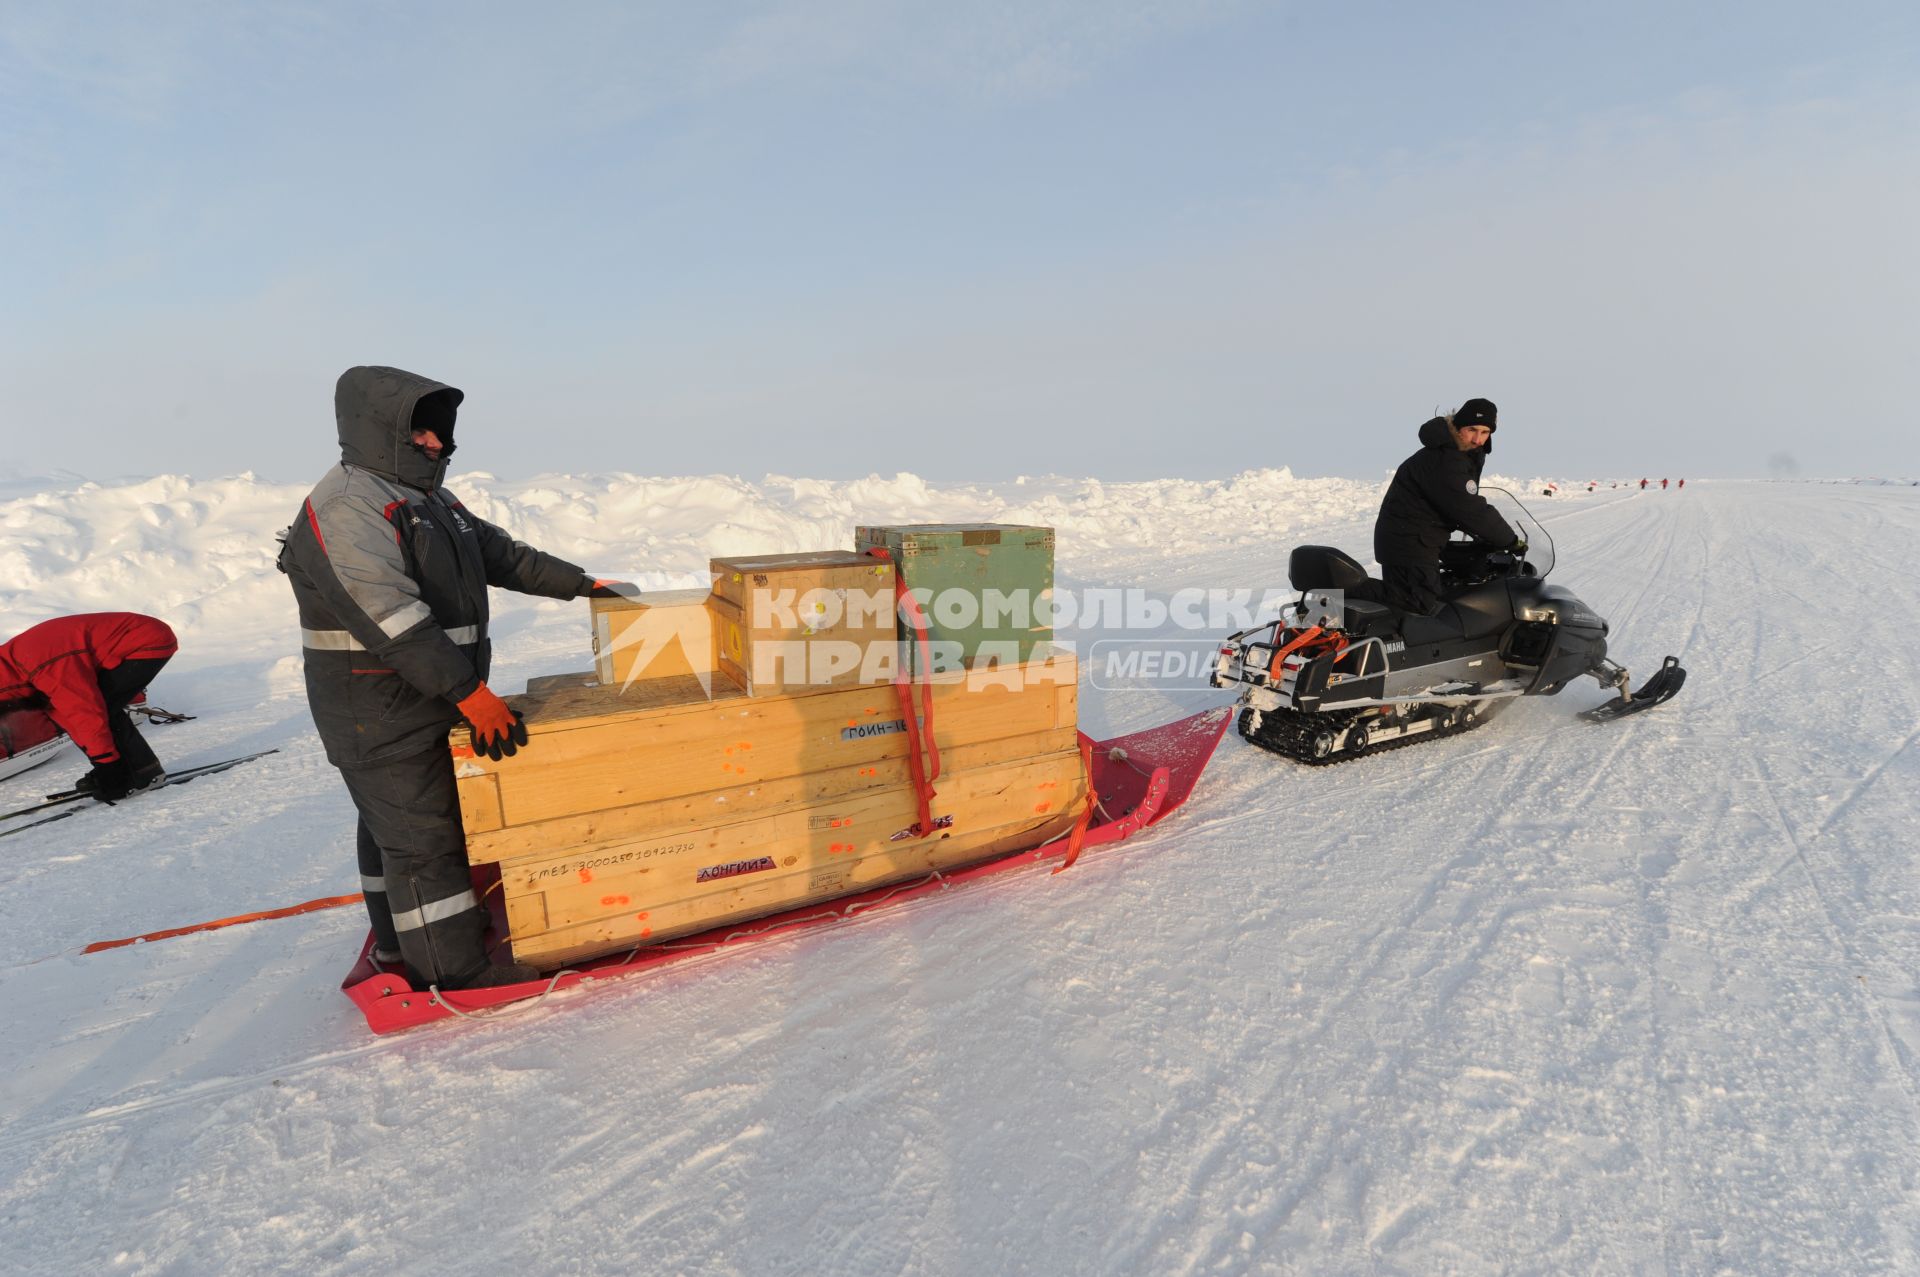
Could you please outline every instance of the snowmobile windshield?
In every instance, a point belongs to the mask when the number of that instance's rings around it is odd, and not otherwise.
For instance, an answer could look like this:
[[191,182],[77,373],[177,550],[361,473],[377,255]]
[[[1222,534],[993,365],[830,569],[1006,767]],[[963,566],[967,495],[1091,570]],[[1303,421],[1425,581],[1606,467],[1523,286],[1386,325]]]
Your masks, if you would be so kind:
[[1554,554],[1551,539],[1539,521],[1508,491],[1482,486],[1479,492],[1499,517],[1528,545],[1523,557],[1515,557],[1507,537],[1495,542],[1468,537],[1451,540],[1442,548],[1439,565],[1442,581],[1454,588],[1499,579],[1521,576],[1543,578],[1552,570]]
[[1529,509],[1510,490],[1482,485],[1480,493],[1529,545],[1523,559],[1532,570],[1530,574],[1545,579],[1554,567],[1556,555],[1551,536]]

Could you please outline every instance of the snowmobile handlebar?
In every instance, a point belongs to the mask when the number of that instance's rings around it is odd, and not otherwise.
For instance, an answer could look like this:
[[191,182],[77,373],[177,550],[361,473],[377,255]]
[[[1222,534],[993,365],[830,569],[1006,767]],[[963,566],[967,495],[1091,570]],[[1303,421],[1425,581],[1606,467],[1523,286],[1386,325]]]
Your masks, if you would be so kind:
[[1492,580],[1516,577],[1535,577],[1541,575],[1531,562],[1508,548],[1495,548],[1484,542],[1469,540],[1450,542],[1443,548],[1439,568],[1442,581],[1449,586],[1466,586]]

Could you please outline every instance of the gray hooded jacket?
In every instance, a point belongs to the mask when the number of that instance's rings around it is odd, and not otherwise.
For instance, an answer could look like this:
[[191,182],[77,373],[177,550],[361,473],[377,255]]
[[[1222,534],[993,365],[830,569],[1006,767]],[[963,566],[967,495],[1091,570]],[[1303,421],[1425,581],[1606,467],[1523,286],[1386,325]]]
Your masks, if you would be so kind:
[[[388,367],[354,367],[342,375],[336,387],[336,414],[342,461],[315,486],[285,537],[278,565],[288,574],[299,610],[309,705],[329,759],[337,766],[364,766],[434,748],[460,716],[455,705],[485,681],[490,663],[488,586],[567,600],[587,592],[592,583],[580,567],[531,548],[469,512],[442,484],[462,391],[411,373]],[[410,443],[414,428],[432,428],[446,446],[436,461]]]

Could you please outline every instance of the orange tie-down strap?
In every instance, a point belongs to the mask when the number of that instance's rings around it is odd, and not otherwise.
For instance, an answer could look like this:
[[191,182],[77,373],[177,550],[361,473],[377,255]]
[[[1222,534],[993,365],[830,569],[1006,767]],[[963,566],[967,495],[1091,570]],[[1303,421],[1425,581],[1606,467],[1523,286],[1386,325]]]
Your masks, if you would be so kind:
[[201,923],[158,931],[128,938],[96,942],[86,946],[81,953],[89,954],[142,943],[220,929],[236,925],[291,916],[359,903],[364,899],[361,893],[322,898],[290,906],[238,915]]
[[1277,675],[1285,657],[1297,651],[1305,653],[1317,648],[1331,648],[1336,654],[1345,650],[1349,642],[1344,634],[1327,631],[1319,626],[1312,626],[1302,631],[1284,645],[1275,650],[1269,666],[1268,675]]
[[1083,737],[1080,746],[1083,769],[1088,791],[1084,806],[1069,835],[1067,847],[1062,863],[1053,870],[1053,875],[1062,872],[1073,865],[1084,847],[1085,838],[1098,802],[1098,795],[1094,787],[1093,772],[1091,761],[1091,741]]
[[[904,666],[896,671],[895,686],[909,744],[910,778],[916,797],[917,819],[913,828],[916,836],[926,836],[934,830],[930,804],[937,794],[932,785],[941,772],[938,748],[933,736],[933,700],[931,684],[931,655],[926,618],[896,567],[895,578],[896,613],[909,622],[920,657],[922,674],[920,680],[920,712],[916,715],[910,671]],[[868,554],[882,561],[893,562],[886,547],[871,547]]]

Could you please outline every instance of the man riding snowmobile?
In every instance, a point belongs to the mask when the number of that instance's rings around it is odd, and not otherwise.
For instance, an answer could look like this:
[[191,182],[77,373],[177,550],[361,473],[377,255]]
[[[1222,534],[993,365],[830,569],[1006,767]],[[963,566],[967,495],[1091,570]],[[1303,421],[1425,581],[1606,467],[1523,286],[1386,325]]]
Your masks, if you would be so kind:
[[[1474,398],[1451,417],[1437,417],[1421,427],[1422,449],[1400,466],[1382,504],[1374,535],[1384,579],[1370,578],[1361,564],[1335,547],[1302,545],[1291,551],[1288,579],[1301,596],[1275,619],[1228,637],[1220,648],[1212,684],[1239,690],[1241,735],[1256,745],[1307,763],[1322,764],[1470,729],[1519,696],[1556,694],[1576,678],[1589,677],[1617,692],[1617,699],[1580,715],[1591,722],[1609,721],[1661,704],[1679,691],[1686,673],[1672,656],[1639,692],[1629,691],[1628,672],[1607,657],[1608,623],[1564,587],[1547,584],[1551,555],[1543,569],[1526,558],[1527,542],[1479,493],[1479,477],[1497,411],[1491,402]],[[1456,528],[1473,539],[1449,540]]]
[[1461,531],[1490,546],[1522,556],[1527,545],[1479,493],[1479,480],[1497,422],[1497,406],[1485,398],[1471,398],[1451,415],[1433,417],[1419,429],[1421,448],[1399,466],[1381,504],[1374,530],[1374,552],[1382,568],[1384,602],[1404,612],[1432,614],[1441,602],[1440,554],[1453,532]]

